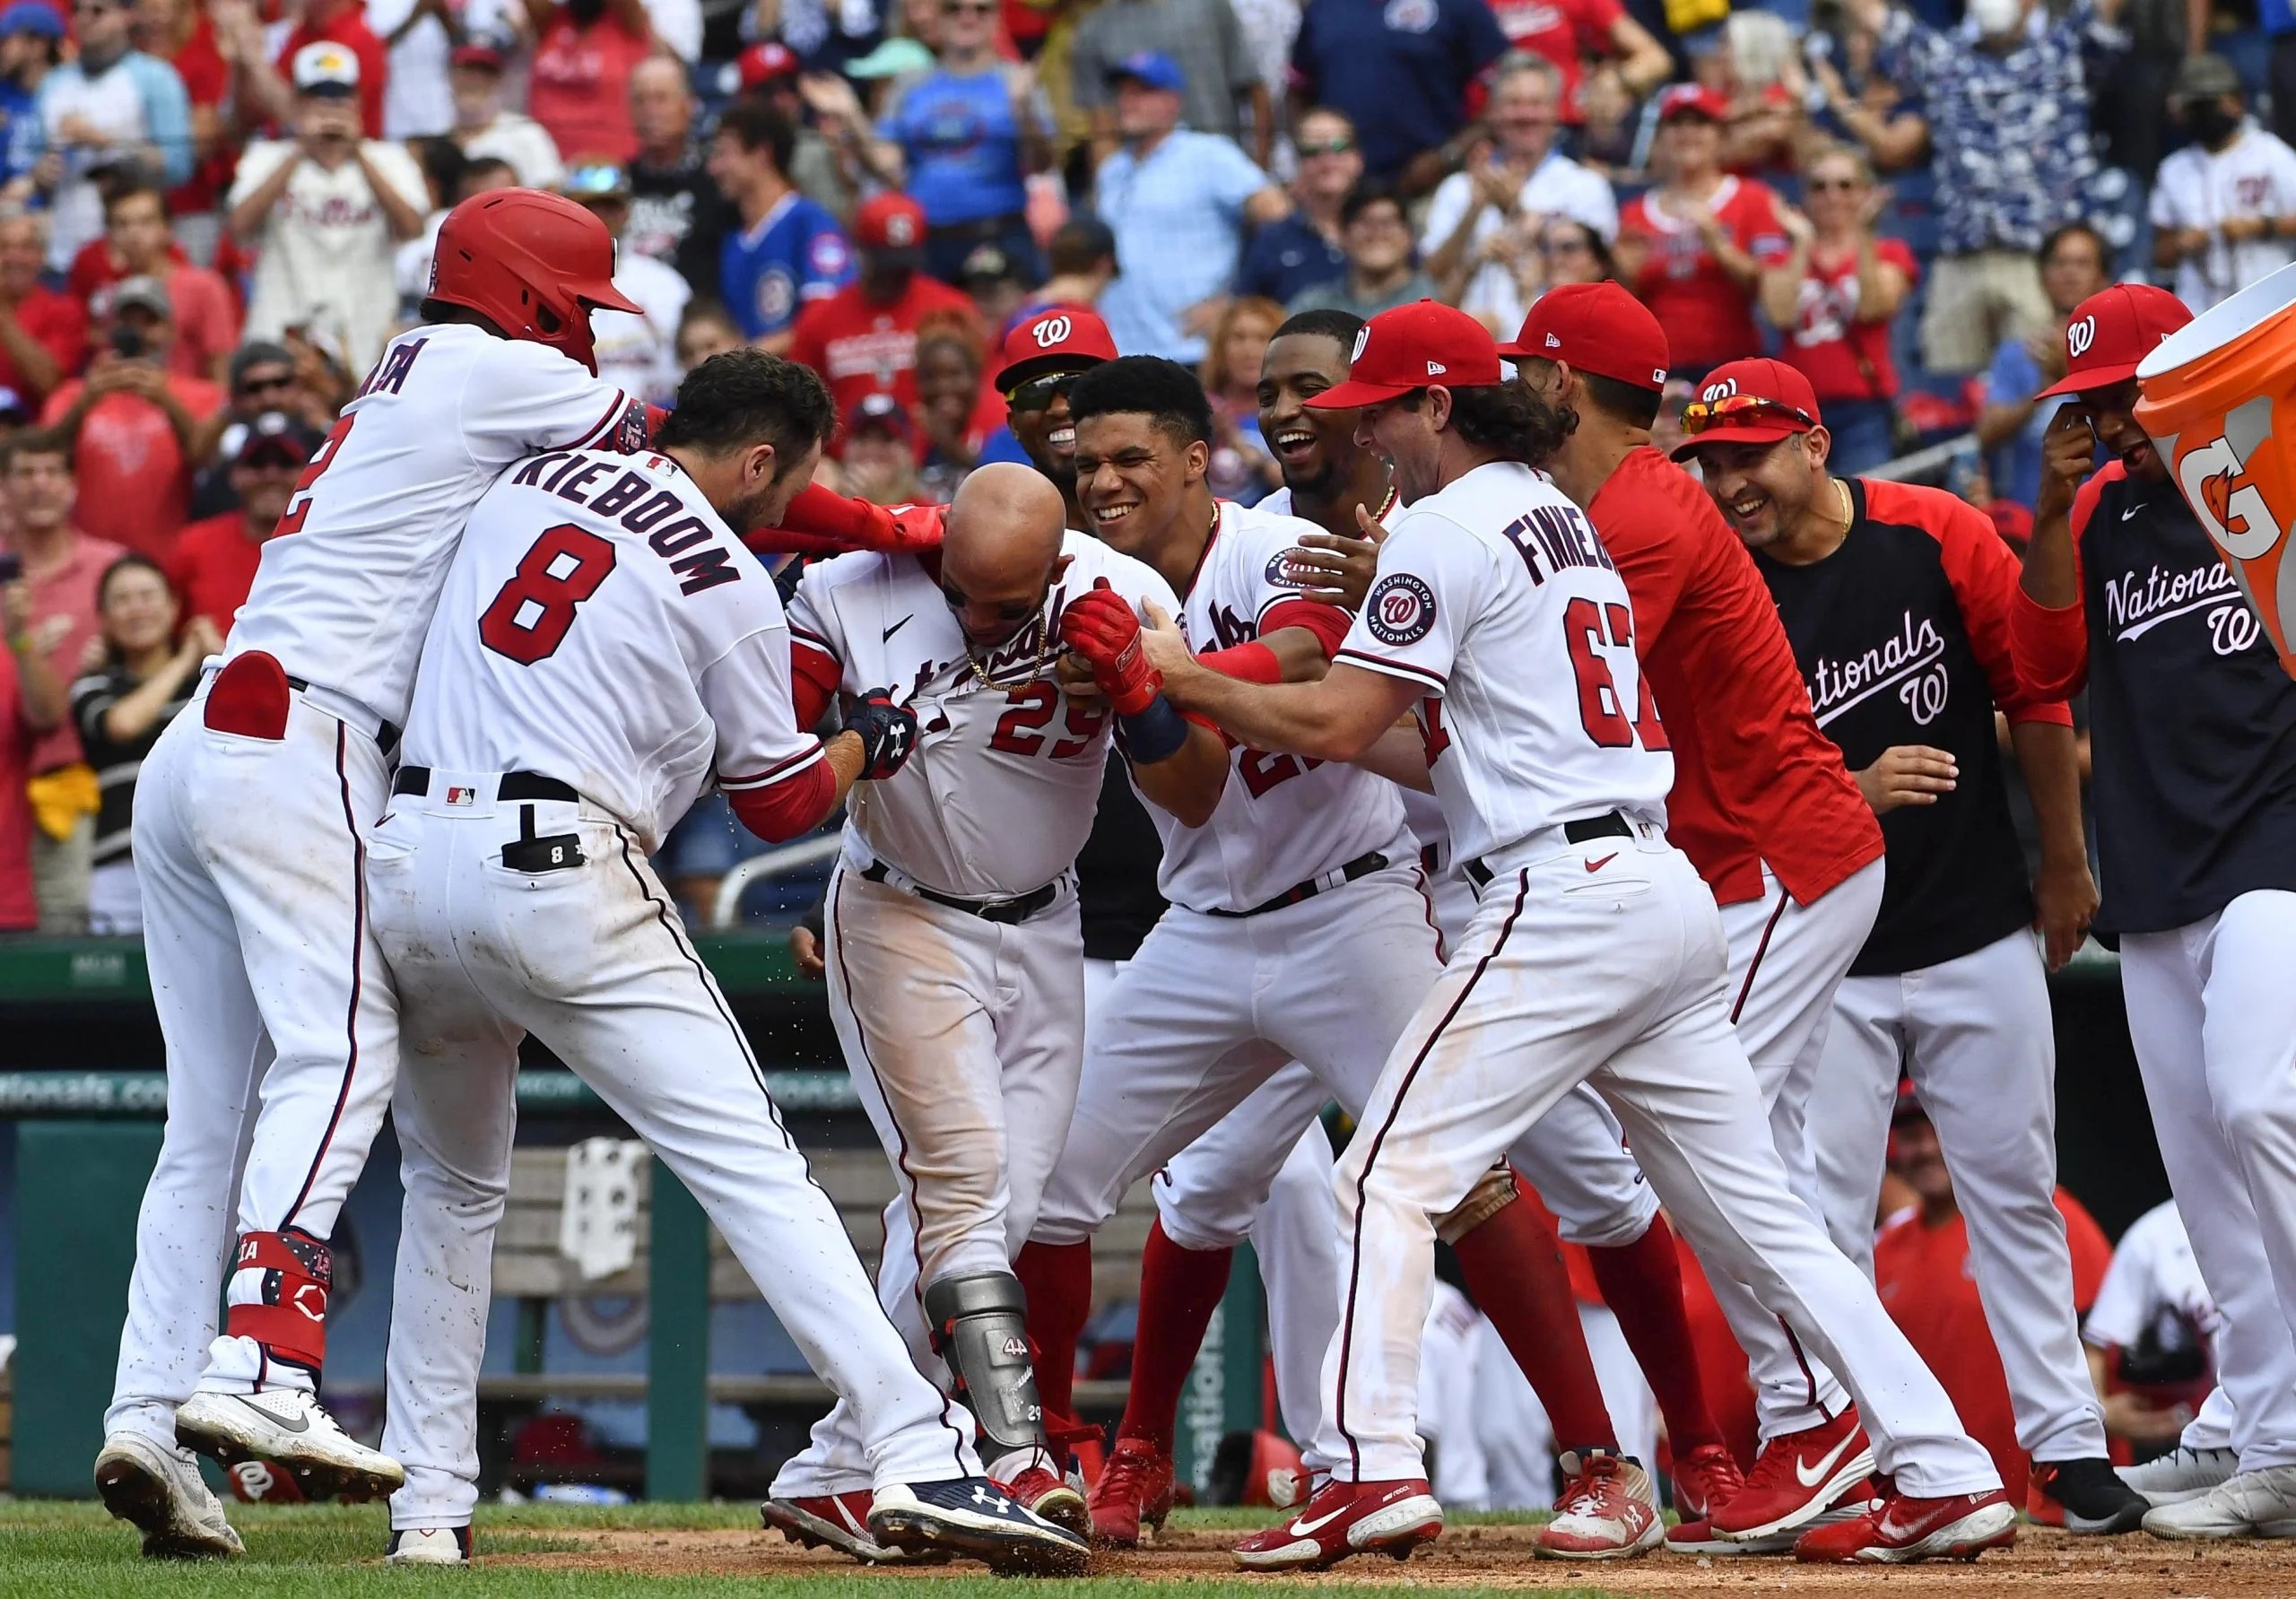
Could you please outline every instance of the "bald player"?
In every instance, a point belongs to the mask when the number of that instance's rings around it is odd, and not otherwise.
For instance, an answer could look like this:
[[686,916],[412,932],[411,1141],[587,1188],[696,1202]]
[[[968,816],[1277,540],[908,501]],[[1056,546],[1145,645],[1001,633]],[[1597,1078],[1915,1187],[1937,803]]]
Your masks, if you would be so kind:
[[[907,1337],[920,1369],[945,1369],[978,1417],[992,1473],[1047,1518],[1083,1533],[1086,1508],[1051,1454],[1029,1354],[1024,1298],[1010,1263],[1034,1225],[1044,1183],[1065,1142],[1082,1065],[1084,986],[1073,863],[1091,826],[1113,726],[1127,721],[1127,749],[1152,789],[1158,761],[1187,761],[1189,745],[1166,737],[1179,721],[1169,709],[1071,695],[1051,671],[1072,609],[1176,603],[1155,570],[1064,526],[1062,495],[1042,474],[1004,463],[972,474],[947,511],[942,548],[919,555],[863,554],[816,563],[801,578],[790,610],[798,725],[811,726],[832,700],[886,682],[918,717],[918,750],[898,775],[856,794],[828,897],[824,951],[832,1019],[863,1103],[899,1175],[878,1279],[879,1299]],[[874,1561],[891,1555],[865,1529],[872,1473],[856,1407],[841,1402],[778,1476],[764,1519],[793,1539]],[[1217,755],[1217,741],[1198,729],[1198,752]]]

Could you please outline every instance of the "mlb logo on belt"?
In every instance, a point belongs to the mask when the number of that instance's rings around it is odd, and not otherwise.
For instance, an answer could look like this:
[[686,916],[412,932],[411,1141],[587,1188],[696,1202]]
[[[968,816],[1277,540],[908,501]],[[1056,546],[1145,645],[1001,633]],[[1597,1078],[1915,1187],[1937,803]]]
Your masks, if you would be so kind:
[[475,789],[466,786],[450,786],[446,789],[445,804],[455,806],[470,806],[474,804],[476,800]]

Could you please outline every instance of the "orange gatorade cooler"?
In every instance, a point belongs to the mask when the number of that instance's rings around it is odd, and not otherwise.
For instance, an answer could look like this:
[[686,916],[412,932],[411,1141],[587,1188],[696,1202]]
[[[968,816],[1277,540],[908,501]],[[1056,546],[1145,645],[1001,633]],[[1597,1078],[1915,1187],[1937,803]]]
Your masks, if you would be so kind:
[[2164,339],[2136,369],[2142,395],[2134,414],[2166,462],[2180,491],[2234,573],[2239,587],[2263,622],[2285,670],[2296,678],[2296,560],[2289,559],[2291,528],[2296,526],[2296,265],[2283,268],[2221,303]]

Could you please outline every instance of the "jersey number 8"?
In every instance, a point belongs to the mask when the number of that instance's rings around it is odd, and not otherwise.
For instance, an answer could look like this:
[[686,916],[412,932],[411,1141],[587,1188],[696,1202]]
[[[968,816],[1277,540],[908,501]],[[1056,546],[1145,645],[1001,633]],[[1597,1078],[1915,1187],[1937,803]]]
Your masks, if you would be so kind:
[[524,556],[479,621],[480,638],[491,651],[528,666],[556,652],[574,621],[578,605],[593,595],[614,568],[617,554],[611,542],[578,526],[564,523],[547,529]]

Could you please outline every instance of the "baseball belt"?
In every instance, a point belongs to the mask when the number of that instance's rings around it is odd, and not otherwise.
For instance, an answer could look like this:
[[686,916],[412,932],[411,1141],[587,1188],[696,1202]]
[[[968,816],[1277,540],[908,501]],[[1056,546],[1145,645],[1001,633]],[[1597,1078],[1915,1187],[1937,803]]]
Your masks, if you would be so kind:
[[[501,774],[497,786],[496,799],[500,803],[550,801],[579,803],[579,793],[562,781],[537,774],[521,771]],[[431,769],[420,766],[401,767],[393,780],[393,795],[427,796],[431,780]]]
[[1385,868],[1391,863],[1383,853],[1373,851],[1355,858],[1333,872],[1296,884],[1271,899],[1247,909],[1210,908],[1202,914],[1228,918],[1239,918],[1255,917],[1294,905]]
[[[1567,821],[1561,825],[1566,842],[1577,844],[1605,837],[1635,837],[1634,829],[1622,813],[1614,812],[1603,816]],[[1461,863],[1461,870],[1479,891],[1498,874],[1480,857]]]
[[[910,881],[889,884],[925,900],[966,913],[999,925],[1020,925],[1054,903],[1061,886],[1058,879],[1019,897],[997,900],[976,900],[943,893]],[[890,883],[890,873],[883,862],[874,862],[858,873],[864,881],[878,883]]]

